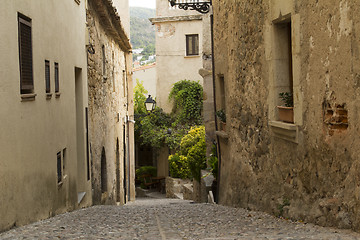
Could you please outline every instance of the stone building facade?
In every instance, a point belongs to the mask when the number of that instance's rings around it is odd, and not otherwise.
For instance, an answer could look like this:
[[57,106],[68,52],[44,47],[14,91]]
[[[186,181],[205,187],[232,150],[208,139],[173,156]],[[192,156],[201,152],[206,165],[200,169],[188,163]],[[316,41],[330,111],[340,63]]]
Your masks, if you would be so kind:
[[[199,81],[201,85],[206,82],[204,86],[204,114],[205,124],[209,129],[213,127],[214,116],[213,111],[213,97],[211,67],[210,14],[203,15],[196,11],[185,11],[176,7],[171,7],[168,0],[157,0],[156,5],[156,17],[149,20],[156,26],[156,57],[157,61],[156,98],[157,104],[167,112],[171,112],[172,108],[172,104],[168,99],[169,94],[174,83],[186,79],[186,80]],[[161,149],[158,159],[158,174],[161,176],[168,176],[168,149]],[[207,142],[211,143],[213,138],[209,137]],[[212,130],[210,136],[214,135]]]
[[0,11],[0,61],[1,65],[0,72],[0,187],[0,231],[82,207],[92,205],[90,173],[86,144],[86,120],[85,113],[88,105],[87,92],[87,69],[85,45],[85,24],[86,20],[85,1],[69,1],[47,0],[30,1],[24,0],[2,0]]
[[[357,1],[351,0],[318,1],[312,0],[289,0],[239,1],[213,1],[216,92],[217,109],[225,108],[227,117],[226,131],[218,131],[221,153],[220,186],[220,204],[236,206],[264,211],[290,218],[323,225],[360,230],[360,158],[359,109],[360,43],[359,6]],[[286,123],[279,120],[279,114],[277,106],[282,104],[279,96],[279,92],[293,92],[293,123]]]
[[133,94],[131,50],[128,33],[128,24],[123,24],[130,20],[118,15],[116,6],[127,6],[120,3],[127,3],[126,0],[111,1],[107,0],[89,0],[87,12],[87,22],[89,37],[88,53],[89,121],[90,132],[89,133],[91,158],[93,198],[94,204],[113,204],[118,202],[122,204],[135,198],[134,180],[134,145],[133,122],[128,121],[133,114],[132,99]]
[[[156,17],[149,20],[156,26],[156,48],[157,70],[157,91],[156,98],[157,104],[167,112],[171,112],[172,108],[172,104],[168,100],[168,96],[174,83],[185,79],[195,81],[199,81],[202,85],[202,78],[198,72],[202,65],[202,27],[202,15],[194,11],[186,11],[170,6],[168,0],[157,0],[156,5]],[[189,46],[189,44],[194,43],[194,46]],[[187,52],[187,45],[190,47]]]

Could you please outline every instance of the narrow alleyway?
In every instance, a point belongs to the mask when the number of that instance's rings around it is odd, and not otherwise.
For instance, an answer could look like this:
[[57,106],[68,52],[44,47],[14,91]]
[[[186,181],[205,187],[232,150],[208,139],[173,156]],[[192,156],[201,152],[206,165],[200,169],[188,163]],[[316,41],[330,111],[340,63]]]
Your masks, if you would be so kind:
[[315,226],[311,224],[294,223],[262,213],[209,204],[198,204],[188,201],[169,199],[158,199],[144,198],[123,206],[96,206],[61,215],[0,234],[0,239],[119,239],[152,239],[156,240],[173,239],[360,239],[360,234],[355,233],[348,230],[340,230]]

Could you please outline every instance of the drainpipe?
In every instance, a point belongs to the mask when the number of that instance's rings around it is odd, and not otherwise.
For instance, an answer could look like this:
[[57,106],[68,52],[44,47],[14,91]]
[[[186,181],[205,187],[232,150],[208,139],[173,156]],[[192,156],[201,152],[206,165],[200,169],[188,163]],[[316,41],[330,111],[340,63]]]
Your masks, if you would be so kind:
[[[214,23],[213,14],[210,15],[211,31],[211,41],[212,61],[212,67],[213,87],[214,111],[215,119],[215,130],[218,131],[218,127],[216,113],[217,109],[216,108],[216,84],[215,63],[214,44],[214,34],[213,27]],[[218,159],[218,170],[217,183],[216,202],[217,204],[219,201],[220,181],[221,163],[221,152],[219,140],[219,136],[216,135]]]
[[[130,157],[130,122],[131,122],[128,116],[128,120],[126,122],[126,128],[125,132],[126,136],[126,167],[127,165],[126,174],[126,179],[127,177],[126,186],[126,190],[127,201],[128,203],[131,199],[131,195],[130,197],[131,192],[130,188],[131,184],[131,167],[130,162],[131,164]],[[128,75],[128,54],[126,54],[125,59],[125,80],[126,96],[127,101],[126,108],[127,115],[129,115],[129,105],[130,101],[129,96]]]

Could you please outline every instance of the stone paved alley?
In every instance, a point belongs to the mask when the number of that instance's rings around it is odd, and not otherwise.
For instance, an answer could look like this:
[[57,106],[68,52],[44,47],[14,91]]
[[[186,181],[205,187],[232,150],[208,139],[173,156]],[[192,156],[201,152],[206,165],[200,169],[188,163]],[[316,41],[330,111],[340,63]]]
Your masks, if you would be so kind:
[[52,218],[19,228],[0,234],[0,239],[119,239],[153,239],[157,240],[172,239],[360,239],[360,234],[345,230],[339,230],[331,228],[324,228],[310,224],[306,224],[279,219],[264,213],[256,212],[210,204],[198,204],[187,201],[170,199],[157,199],[145,198],[123,206],[96,206],[56,216]]

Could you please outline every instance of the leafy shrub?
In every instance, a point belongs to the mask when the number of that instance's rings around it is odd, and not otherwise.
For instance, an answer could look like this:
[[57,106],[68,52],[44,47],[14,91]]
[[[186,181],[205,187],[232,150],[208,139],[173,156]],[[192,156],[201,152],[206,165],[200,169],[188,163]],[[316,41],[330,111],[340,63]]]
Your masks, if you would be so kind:
[[193,177],[200,182],[201,176],[200,170],[206,168],[206,154],[205,131],[205,126],[200,126],[191,128],[187,135],[186,135],[181,139],[180,148],[179,154],[172,155],[169,159],[170,172],[174,178],[176,176],[182,178],[189,178]]
[[169,156],[169,162],[170,176],[175,178],[179,178],[186,179],[191,178],[191,174],[188,161],[186,156],[175,154]]
[[187,155],[190,149],[197,143],[202,139],[203,139],[205,143],[205,127],[203,126],[200,126],[196,127],[192,127],[188,133],[181,139],[180,148],[180,153],[183,155]]
[[214,144],[212,147],[210,157],[208,161],[209,164],[211,168],[211,171],[215,179],[216,180],[217,180],[218,172],[218,161],[216,145]]
[[157,175],[157,168],[153,166],[144,166],[140,167],[140,168],[136,170],[135,175],[136,173],[136,179],[142,181],[143,181],[142,176],[144,175],[148,175],[148,174],[152,176],[152,177],[156,177]]
[[144,88],[143,83],[143,81],[139,81],[139,79],[136,79],[136,85],[134,88],[134,114],[146,114],[145,102],[146,100],[146,94],[149,92]]
[[226,123],[226,114],[224,110],[225,109],[221,109],[221,110],[216,111],[216,115],[220,120],[222,122]]
[[[157,107],[149,114],[147,114],[144,105],[146,98],[145,96],[147,92],[142,83],[137,80],[137,84],[134,90],[134,110],[137,117],[135,125],[135,135],[136,141],[140,142],[143,145],[149,145],[154,148],[158,148],[166,146],[175,151],[180,148],[181,139],[186,135],[190,128],[195,124],[201,124],[202,97],[203,91],[202,86],[197,82],[187,80],[183,80],[174,84],[174,85],[169,98],[174,100],[176,107],[171,115],[164,112],[161,108]],[[168,133],[168,129],[171,129],[171,134]]]
[[201,169],[205,169],[206,167],[206,150],[205,135],[204,138],[199,139],[199,142],[198,142],[193,146],[189,149],[187,157],[188,159],[189,165],[192,175],[196,180],[200,182],[201,178]]

